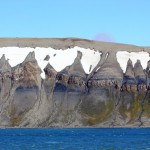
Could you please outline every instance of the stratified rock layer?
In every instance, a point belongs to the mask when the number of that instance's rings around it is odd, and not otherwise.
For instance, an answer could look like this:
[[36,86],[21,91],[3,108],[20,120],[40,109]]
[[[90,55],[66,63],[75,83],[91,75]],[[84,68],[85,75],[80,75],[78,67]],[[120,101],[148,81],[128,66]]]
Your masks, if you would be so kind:
[[[147,69],[144,71],[139,60],[138,60],[133,67],[132,60],[128,59],[126,71],[124,74],[116,58],[117,51],[122,50],[139,52],[143,50],[150,52],[149,48],[143,48],[134,46],[109,43],[105,43],[79,39],[69,38],[71,39],[0,39],[0,46],[41,47],[52,47],[56,49],[67,49],[76,46],[98,50],[102,53],[100,61],[94,69],[89,75],[85,73],[81,63],[82,53],[78,52],[76,57],[72,65],[66,67],[62,71],[58,72],[48,63],[44,70],[45,74],[45,79],[40,78],[41,70],[35,58],[34,52],[30,52],[22,63],[14,67],[10,66],[9,62],[5,59],[5,55],[2,56],[0,60],[0,126],[3,127],[90,127],[88,126],[97,127],[111,127],[118,126],[116,127],[150,126],[150,62],[147,63]],[[49,60],[50,56],[46,55],[45,62]]]

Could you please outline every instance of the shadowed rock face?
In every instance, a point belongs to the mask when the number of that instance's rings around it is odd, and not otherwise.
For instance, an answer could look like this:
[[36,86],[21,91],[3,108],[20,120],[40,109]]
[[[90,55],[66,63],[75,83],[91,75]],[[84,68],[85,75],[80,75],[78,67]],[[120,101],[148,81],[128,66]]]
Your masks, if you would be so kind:
[[139,61],[138,59],[134,66],[135,78],[137,86],[138,85],[137,89],[138,87],[138,91],[142,91],[140,90],[144,91],[142,90],[146,91],[146,74],[145,74],[141,65],[140,59]]
[[148,61],[146,71],[147,76],[146,74],[147,87],[148,86],[150,86],[150,61]]
[[[57,79],[53,93],[53,97],[52,98],[54,102],[55,108],[54,113],[55,111],[55,120],[57,120],[57,123],[63,126],[68,125],[68,126],[77,121],[78,122],[79,121],[76,116],[80,114],[77,112],[79,103],[80,103],[82,96],[85,91],[86,85],[86,75],[84,71],[81,63],[82,53],[80,52],[78,52],[76,57],[72,65],[67,67],[57,74]],[[53,123],[51,124],[56,124],[54,123]]]
[[127,63],[127,66],[126,71],[124,76],[123,85],[123,91],[126,91],[124,90],[129,91],[136,90],[134,91],[138,90],[135,88],[137,88],[136,83],[134,70],[133,65],[131,60],[129,59]]
[[[133,67],[132,60],[128,59],[126,71],[124,74],[116,58],[116,54],[118,50],[134,51],[136,52],[144,50],[150,52],[149,48],[143,48],[134,46],[111,43],[105,43],[79,39],[17,39],[0,39],[0,46],[18,46],[23,47],[27,46],[32,47],[52,47],[58,49],[64,49],[76,46],[85,48],[96,49],[102,53],[100,61],[94,69],[89,75],[86,74],[81,63],[82,53],[78,52],[76,57],[72,65],[66,67],[62,71],[58,72],[48,63],[44,70],[45,74],[45,79],[41,79],[41,70],[35,58],[34,52],[30,52],[22,63],[14,67],[11,67],[7,59],[6,61],[4,54],[0,60],[0,127],[58,127],[110,127],[117,126],[121,127],[144,126],[150,126],[150,62],[147,63],[147,69],[144,71],[139,60],[138,60]],[[50,56],[45,56],[45,62],[49,60]]]

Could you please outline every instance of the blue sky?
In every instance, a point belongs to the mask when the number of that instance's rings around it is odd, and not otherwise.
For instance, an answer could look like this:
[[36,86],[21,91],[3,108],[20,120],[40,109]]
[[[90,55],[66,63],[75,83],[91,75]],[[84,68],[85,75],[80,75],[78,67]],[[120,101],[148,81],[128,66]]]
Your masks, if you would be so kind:
[[1,0],[0,5],[0,37],[61,37],[76,37],[80,38],[101,40],[108,41],[138,45],[145,46],[150,46],[150,0],[52,0]]

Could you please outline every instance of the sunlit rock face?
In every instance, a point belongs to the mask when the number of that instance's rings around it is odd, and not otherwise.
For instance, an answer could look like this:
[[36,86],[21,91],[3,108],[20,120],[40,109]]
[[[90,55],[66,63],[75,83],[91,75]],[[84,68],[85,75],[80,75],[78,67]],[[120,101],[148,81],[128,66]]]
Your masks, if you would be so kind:
[[140,47],[129,45],[101,42],[79,39],[70,38],[68,39],[20,39],[0,39],[0,56],[1,54],[0,64],[0,127],[7,127],[90,127],[111,127],[115,126],[119,127],[146,126],[150,127],[150,113],[149,109],[150,103],[150,59],[149,55],[150,49],[149,47]]

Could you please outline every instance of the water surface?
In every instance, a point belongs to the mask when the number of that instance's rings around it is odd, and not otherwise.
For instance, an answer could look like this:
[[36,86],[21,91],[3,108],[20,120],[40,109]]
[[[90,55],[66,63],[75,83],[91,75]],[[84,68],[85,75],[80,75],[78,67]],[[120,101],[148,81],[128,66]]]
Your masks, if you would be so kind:
[[0,150],[146,150],[150,149],[150,129],[140,128],[142,129],[118,129],[114,128],[110,129],[111,128],[107,129],[0,129]]

